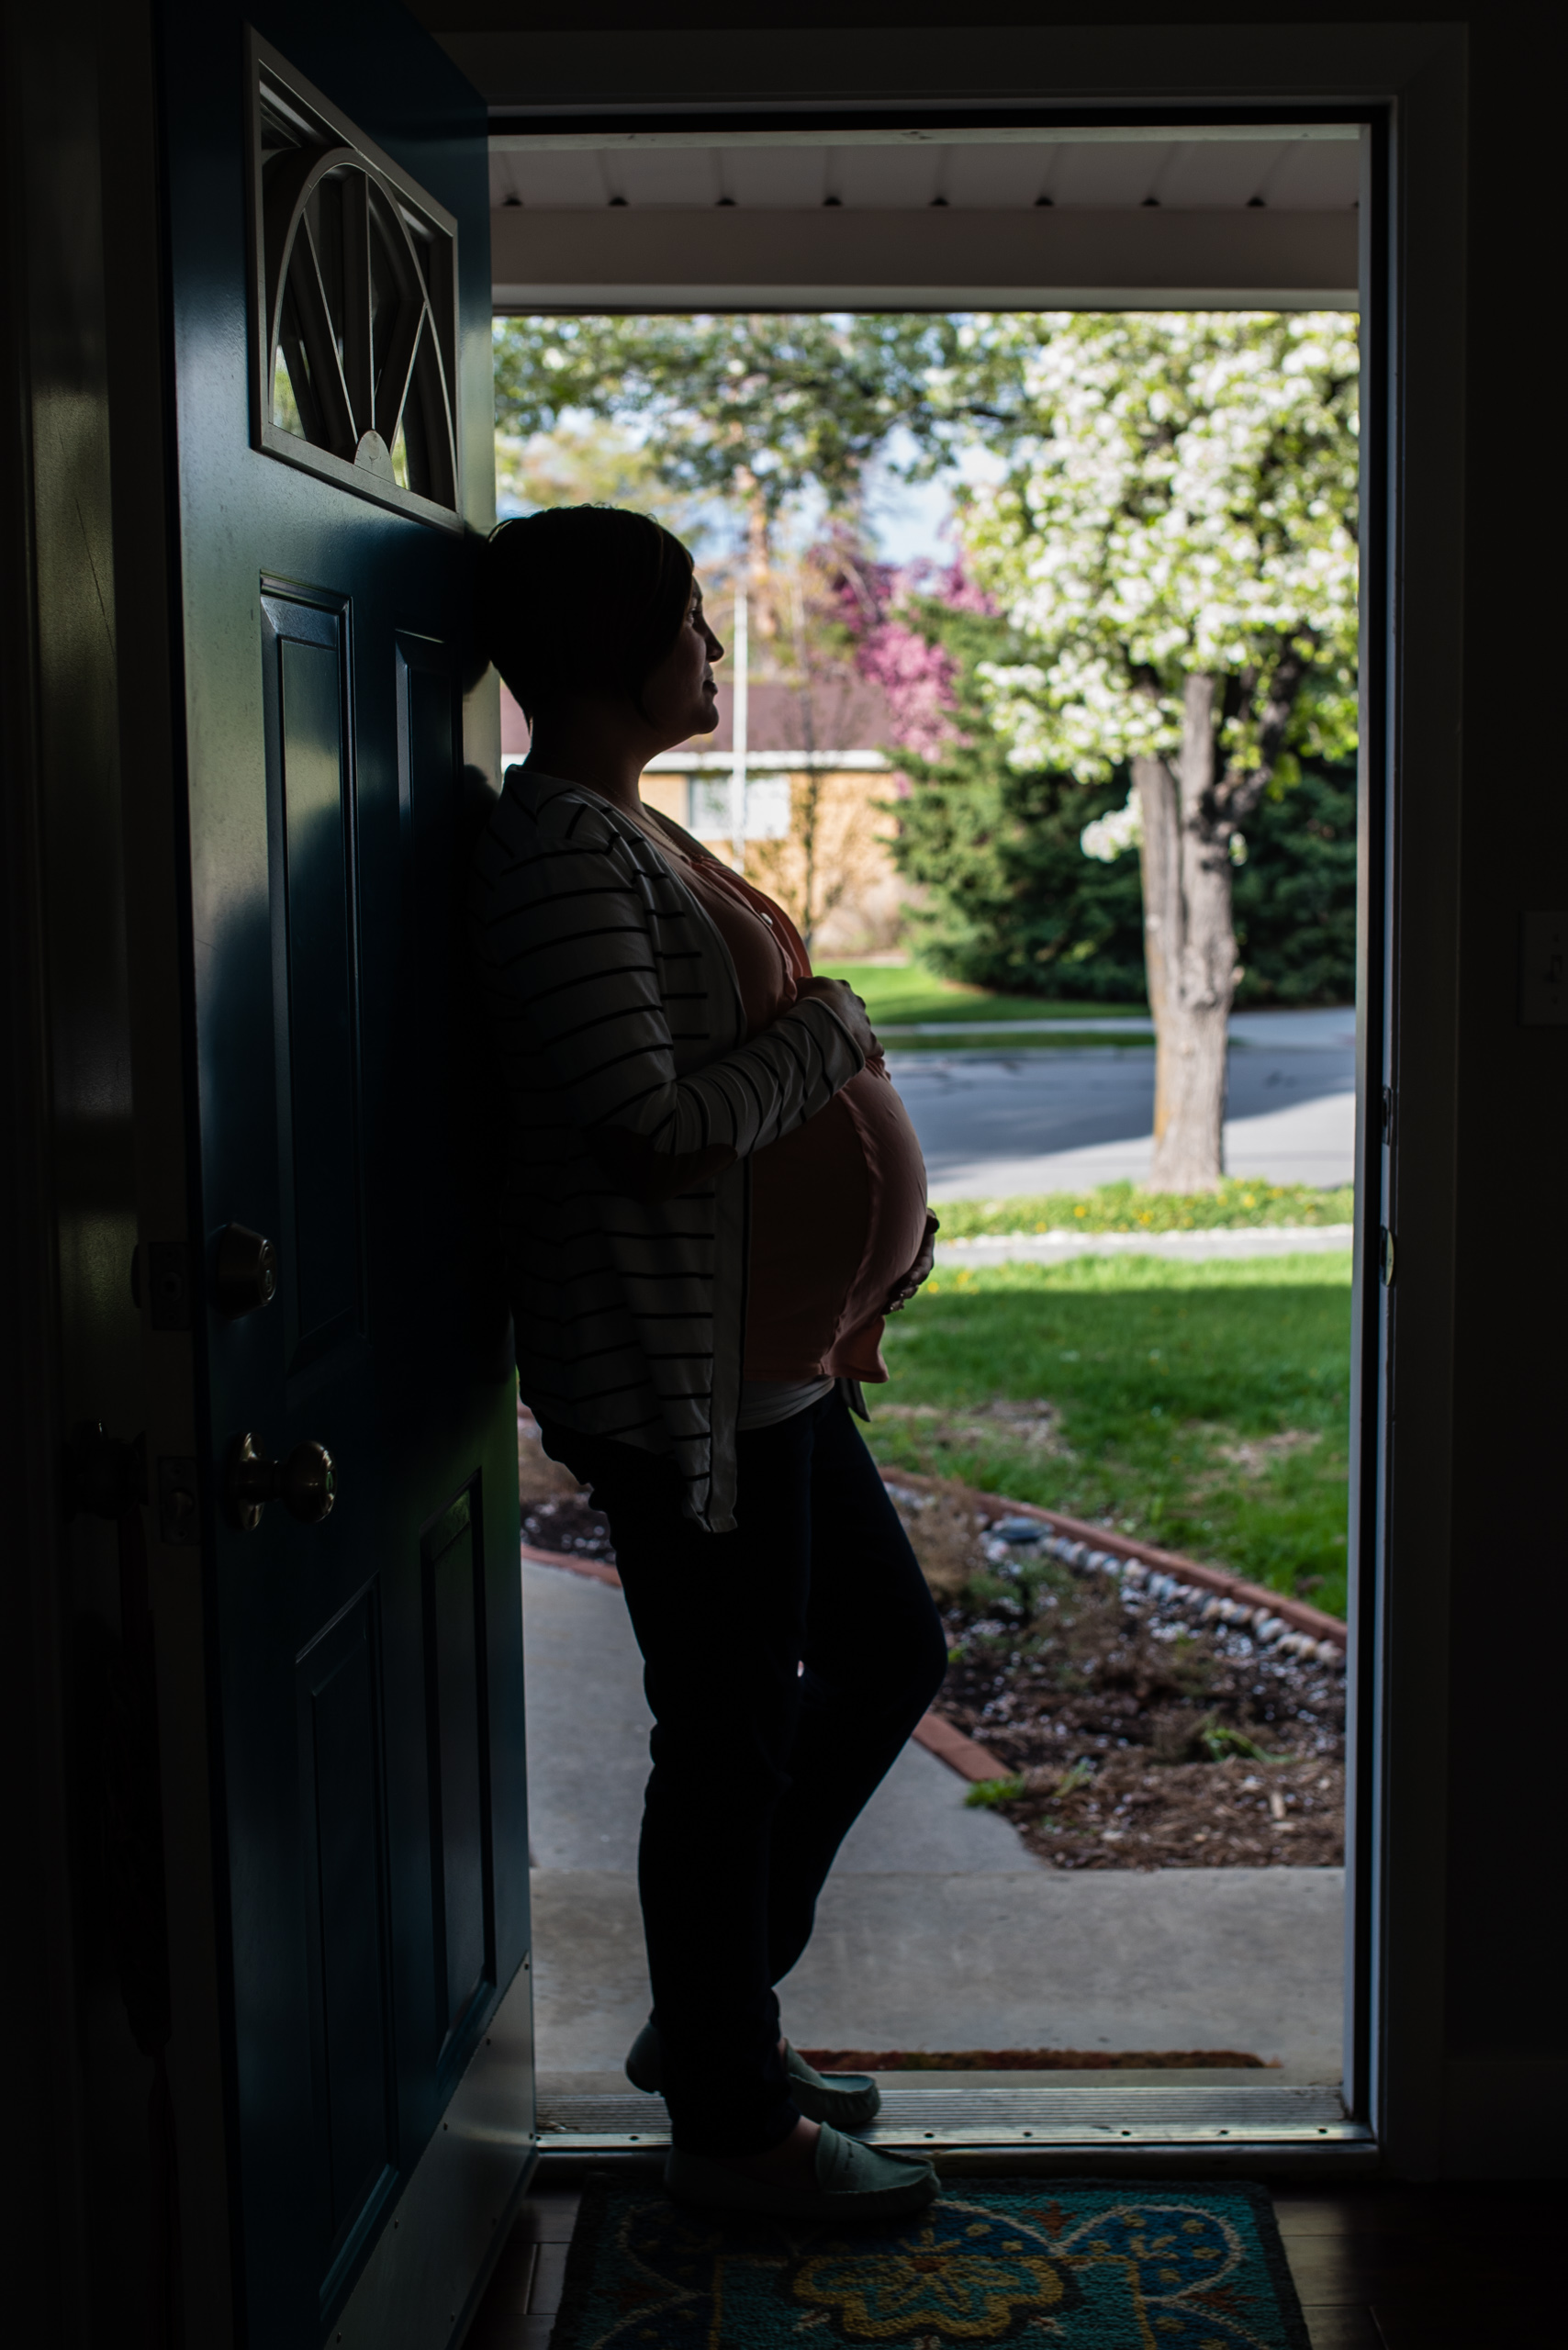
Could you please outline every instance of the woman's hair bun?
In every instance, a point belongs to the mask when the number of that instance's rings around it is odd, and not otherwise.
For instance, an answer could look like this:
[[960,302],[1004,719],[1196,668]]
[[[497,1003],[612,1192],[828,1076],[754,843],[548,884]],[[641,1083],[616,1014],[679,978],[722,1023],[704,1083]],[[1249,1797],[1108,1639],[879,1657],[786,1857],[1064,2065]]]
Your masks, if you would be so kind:
[[498,525],[480,552],[474,588],[476,645],[494,664],[528,717],[544,701],[572,693],[628,691],[635,699],[649,673],[674,643],[689,607],[694,563],[684,545],[651,516],[611,506],[584,505],[543,509]]

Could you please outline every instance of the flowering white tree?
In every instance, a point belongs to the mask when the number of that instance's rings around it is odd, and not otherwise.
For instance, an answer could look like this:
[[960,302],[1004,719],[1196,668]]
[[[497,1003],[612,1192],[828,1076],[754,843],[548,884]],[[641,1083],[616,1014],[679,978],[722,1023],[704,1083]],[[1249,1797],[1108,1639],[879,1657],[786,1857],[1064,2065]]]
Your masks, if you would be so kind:
[[1055,767],[1094,781],[1130,763],[1135,789],[1126,811],[1088,828],[1085,853],[1114,857],[1137,840],[1142,861],[1148,987],[1158,1041],[1153,1187],[1179,1191],[1211,1185],[1221,1176],[1228,1015],[1238,976],[1229,878],[1245,847],[1241,827],[1271,779],[1291,780],[1295,749],[1342,758],[1355,741],[1357,580],[1357,352],[1353,319],[1336,314],[1058,314],[974,321],[994,367],[999,336],[1018,342],[1028,431],[1014,438],[1006,477],[969,493],[963,524],[972,571],[1036,651],[1029,663],[985,672],[993,711],[1019,769]]

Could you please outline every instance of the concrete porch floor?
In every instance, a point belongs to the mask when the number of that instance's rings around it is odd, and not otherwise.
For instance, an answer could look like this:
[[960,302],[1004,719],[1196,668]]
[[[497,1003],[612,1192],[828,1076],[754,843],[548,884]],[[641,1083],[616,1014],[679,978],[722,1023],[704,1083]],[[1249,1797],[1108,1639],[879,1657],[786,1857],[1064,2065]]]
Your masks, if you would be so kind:
[[[1240,2084],[1337,2083],[1340,2076],[1343,1875],[1341,1870],[1172,1870],[1064,1874],[1036,1863],[1004,1818],[964,1807],[965,1784],[924,1750],[909,1747],[854,1830],[825,1888],[812,1945],[783,1989],[787,2030],[799,2045],[901,2048],[1231,2049],[1255,2053],[1281,2069],[1226,2076]],[[613,1586],[524,1562],[537,2049],[542,2076],[595,2076],[608,2087],[648,2009],[648,1995],[634,1871],[649,1720],[624,1603]],[[1130,2083],[1137,2075],[1079,2074],[1079,2080]]]

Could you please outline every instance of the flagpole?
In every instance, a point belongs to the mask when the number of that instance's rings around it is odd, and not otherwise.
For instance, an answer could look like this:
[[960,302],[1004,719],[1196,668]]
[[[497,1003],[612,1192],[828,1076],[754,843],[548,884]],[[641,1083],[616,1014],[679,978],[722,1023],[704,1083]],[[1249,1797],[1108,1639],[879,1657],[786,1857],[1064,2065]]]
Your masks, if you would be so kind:
[[744,874],[745,858],[748,702],[748,600],[745,588],[736,588],[733,628],[733,761],[731,785],[731,818],[732,866]]

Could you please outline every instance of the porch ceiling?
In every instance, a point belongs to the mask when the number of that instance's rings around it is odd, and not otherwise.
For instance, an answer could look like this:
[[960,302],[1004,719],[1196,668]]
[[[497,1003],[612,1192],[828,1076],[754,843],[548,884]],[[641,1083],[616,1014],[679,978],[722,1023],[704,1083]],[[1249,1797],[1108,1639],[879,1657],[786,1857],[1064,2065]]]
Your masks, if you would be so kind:
[[490,147],[492,260],[496,308],[1209,307],[1355,308],[1360,134],[1355,124],[928,129],[754,129],[547,127],[495,113]]

